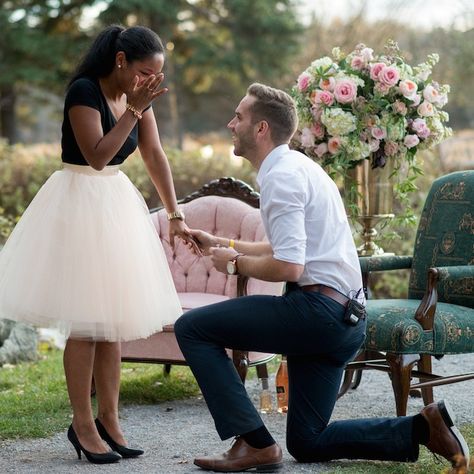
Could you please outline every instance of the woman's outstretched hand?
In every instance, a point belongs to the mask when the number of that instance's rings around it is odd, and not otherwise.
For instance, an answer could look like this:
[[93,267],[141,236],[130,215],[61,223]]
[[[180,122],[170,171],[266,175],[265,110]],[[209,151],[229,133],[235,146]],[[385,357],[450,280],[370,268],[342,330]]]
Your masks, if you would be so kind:
[[199,256],[203,255],[200,247],[191,234],[190,230],[187,226],[183,221],[178,219],[174,219],[169,222],[169,239],[171,247],[174,249],[176,237],[180,238],[190,249],[194,253]]

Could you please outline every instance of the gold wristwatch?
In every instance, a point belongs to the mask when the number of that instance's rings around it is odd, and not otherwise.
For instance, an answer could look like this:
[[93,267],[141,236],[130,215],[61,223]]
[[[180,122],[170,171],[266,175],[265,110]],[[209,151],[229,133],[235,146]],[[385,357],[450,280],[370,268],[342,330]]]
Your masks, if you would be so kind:
[[185,217],[184,213],[182,211],[178,210],[178,211],[171,212],[167,214],[167,217],[168,221],[175,220],[177,219],[180,220],[184,221]]

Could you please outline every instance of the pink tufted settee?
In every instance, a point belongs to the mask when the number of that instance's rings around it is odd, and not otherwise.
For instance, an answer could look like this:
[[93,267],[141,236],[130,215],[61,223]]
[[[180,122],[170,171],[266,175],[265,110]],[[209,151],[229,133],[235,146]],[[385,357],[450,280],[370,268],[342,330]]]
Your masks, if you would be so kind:
[[[165,211],[163,209],[152,212],[152,218],[164,248],[183,311],[248,294],[281,294],[283,283],[272,283],[240,276],[229,276],[216,271],[209,257],[200,257],[193,255],[182,242],[177,240],[174,252],[168,241],[168,224]],[[237,240],[258,241],[265,239],[265,233],[258,208],[259,202],[259,195],[243,182],[232,178],[223,178],[212,181],[180,201],[180,208],[185,212],[187,225],[192,228],[199,228],[218,236],[223,236]],[[122,343],[122,360],[161,363],[165,364],[165,369],[168,374],[172,364],[185,365],[185,360],[179,348],[171,326],[165,326],[163,331],[148,338]],[[267,377],[266,364],[274,355],[254,352],[235,351],[228,350],[243,381],[249,366],[256,366],[260,377]]]

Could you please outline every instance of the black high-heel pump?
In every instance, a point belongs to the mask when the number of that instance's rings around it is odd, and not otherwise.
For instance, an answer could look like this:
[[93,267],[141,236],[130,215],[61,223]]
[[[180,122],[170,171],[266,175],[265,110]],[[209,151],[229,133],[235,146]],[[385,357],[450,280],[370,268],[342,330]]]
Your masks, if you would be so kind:
[[120,454],[124,458],[130,458],[137,457],[145,453],[142,449],[133,449],[123,445],[116,443],[108,433],[105,428],[99,420],[100,419],[95,419],[96,426],[100,436],[108,443],[112,450]]
[[105,453],[92,453],[83,448],[79,441],[77,436],[71,424],[68,430],[67,436],[69,440],[73,445],[76,450],[79,459],[81,459],[81,452],[83,452],[89,462],[96,464],[102,464],[113,463],[117,462],[121,459],[120,455],[113,451]]

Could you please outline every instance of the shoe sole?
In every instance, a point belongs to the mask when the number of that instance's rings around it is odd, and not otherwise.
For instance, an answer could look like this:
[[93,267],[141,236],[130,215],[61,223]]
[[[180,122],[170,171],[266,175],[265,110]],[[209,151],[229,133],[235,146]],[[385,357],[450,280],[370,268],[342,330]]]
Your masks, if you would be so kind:
[[210,468],[204,467],[195,462],[194,464],[204,470],[215,472],[244,472],[251,471],[264,473],[268,473],[277,472],[283,467],[283,463],[278,463],[263,465],[255,466],[251,466],[245,469],[229,470],[221,470],[214,468]]
[[446,400],[441,400],[438,404],[439,409],[442,417],[448,427],[458,442],[461,448],[462,453],[466,460],[467,465],[467,469],[469,469],[470,454],[468,446],[464,438],[455,425],[456,420],[455,415],[450,404]]

